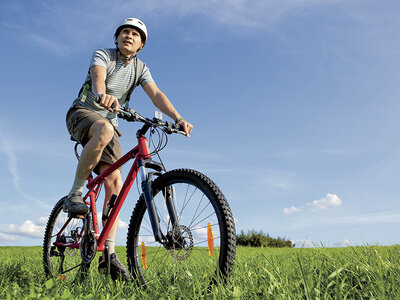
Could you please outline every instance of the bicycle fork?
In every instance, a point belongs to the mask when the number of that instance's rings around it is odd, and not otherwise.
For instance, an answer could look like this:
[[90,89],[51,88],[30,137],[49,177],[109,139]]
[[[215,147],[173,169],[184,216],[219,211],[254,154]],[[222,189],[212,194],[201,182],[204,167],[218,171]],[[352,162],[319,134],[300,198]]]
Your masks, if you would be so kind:
[[[166,236],[161,232],[160,227],[160,221],[154,201],[152,191],[152,180],[153,174],[162,174],[159,172],[164,171],[164,167],[160,164],[149,159],[142,159],[138,161],[139,172],[141,177],[142,190],[145,200],[149,217],[151,223],[154,236],[155,240],[167,246],[170,242]],[[176,228],[179,226],[178,219],[173,199],[172,187],[168,187],[165,191],[162,191],[165,201],[172,226],[172,228]],[[157,171],[147,173],[146,166]]]

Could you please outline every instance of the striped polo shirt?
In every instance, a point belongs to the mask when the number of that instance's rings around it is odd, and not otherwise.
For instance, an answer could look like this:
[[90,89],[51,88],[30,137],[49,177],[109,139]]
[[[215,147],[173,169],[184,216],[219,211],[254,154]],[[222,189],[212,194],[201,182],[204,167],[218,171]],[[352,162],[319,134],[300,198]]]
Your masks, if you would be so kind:
[[[135,81],[136,67],[136,61],[132,60],[129,64],[126,64],[117,59],[115,67],[110,73],[106,75],[106,93],[115,96],[118,100],[121,106],[125,104],[129,89]],[[82,106],[90,109],[98,113],[109,120],[114,126],[118,126],[118,120],[116,114],[105,109],[95,102],[95,96],[90,88],[89,89],[86,100],[82,103],[79,96],[74,102],[72,106]],[[110,62],[111,55],[111,51],[115,51],[115,49],[98,49],[93,54],[89,69],[94,66],[103,66],[106,70]],[[149,68],[145,65],[142,73],[139,78],[138,82],[142,87],[150,82],[154,82],[150,73]],[[90,74],[86,75],[90,77]]]

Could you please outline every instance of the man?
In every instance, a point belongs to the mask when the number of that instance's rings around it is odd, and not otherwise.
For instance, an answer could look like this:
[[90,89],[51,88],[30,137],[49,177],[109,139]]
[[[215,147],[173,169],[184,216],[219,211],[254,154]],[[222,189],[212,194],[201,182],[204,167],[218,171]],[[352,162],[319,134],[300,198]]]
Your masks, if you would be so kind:
[[[94,52],[86,81],[79,96],[73,103],[67,114],[66,120],[68,130],[72,137],[78,141],[84,146],[77,169],[73,185],[64,204],[63,211],[78,214],[87,214],[89,209],[82,199],[82,193],[85,182],[92,171],[99,174],[120,158],[122,154],[119,138],[121,134],[117,128],[118,124],[116,114],[120,106],[125,104],[136,84],[140,84],[155,106],[174,120],[178,124],[182,126],[188,138],[193,128],[176,110],[167,97],[157,86],[151,76],[149,69],[136,56],[143,48],[147,40],[147,28],[143,22],[135,18],[128,18],[117,28],[114,37],[116,49],[99,49]],[[118,277],[129,280],[129,273],[125,266],[118,260],[114,249],[116,233],[119,219],[118,217],[106,240],[105,245],[109,247],[111,255],[111,274],[114,280]],[[105,199],[103,212],[112,194],[118,195],[122,187],[121,170],[116,170],[105,179]],[[98,269],[105,269],[105,263],[101,262]],[[95,101],[100,98],[100,105]]]

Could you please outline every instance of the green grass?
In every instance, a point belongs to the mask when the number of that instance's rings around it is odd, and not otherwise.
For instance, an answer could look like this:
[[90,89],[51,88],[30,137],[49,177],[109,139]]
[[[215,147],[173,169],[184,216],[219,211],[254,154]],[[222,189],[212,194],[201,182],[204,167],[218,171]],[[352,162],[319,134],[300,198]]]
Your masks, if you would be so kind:
[[[214,299],[358,299],[400,299],[400,246],[381,247],[377,246],[364,246],[362,247],[301,249],[250,248],[238,247],[235,267],[232,275],[227,284],[214,285],[209,291],[207,282],[196,282],[183,288],[176,288],[167,282],[161,283],[150,293],[145,291],[135,283],[113,282],[110,278],[99,274],[94,265],[91,269],[89,277],[81,283],[78,278],[70,278],[66,281],[59,279],[47,279],[42,270],[42,247],[0,247],[0,299],[54,299],[137,299],[195,299],[199,298]],[[116,247],[121,260],[126,260],[124,247]]]

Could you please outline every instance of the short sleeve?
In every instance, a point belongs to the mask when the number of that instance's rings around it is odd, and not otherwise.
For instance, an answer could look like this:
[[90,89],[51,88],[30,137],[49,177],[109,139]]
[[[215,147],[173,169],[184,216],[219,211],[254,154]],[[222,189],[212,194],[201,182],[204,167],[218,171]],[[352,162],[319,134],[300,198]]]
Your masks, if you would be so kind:
[[138,81],[138,85],[140,84],[142,87],[151,82],[155,82],[154,81],[147,65],[145,65],[142,72],[141,76],[140,76]]
[[94,66],[101,66],[107,69],[107,66],[110,61],[110,54],[108,50],[109,49],[99,49],[95,51],[94,51],[91,62],[90,63],[89,69]]

